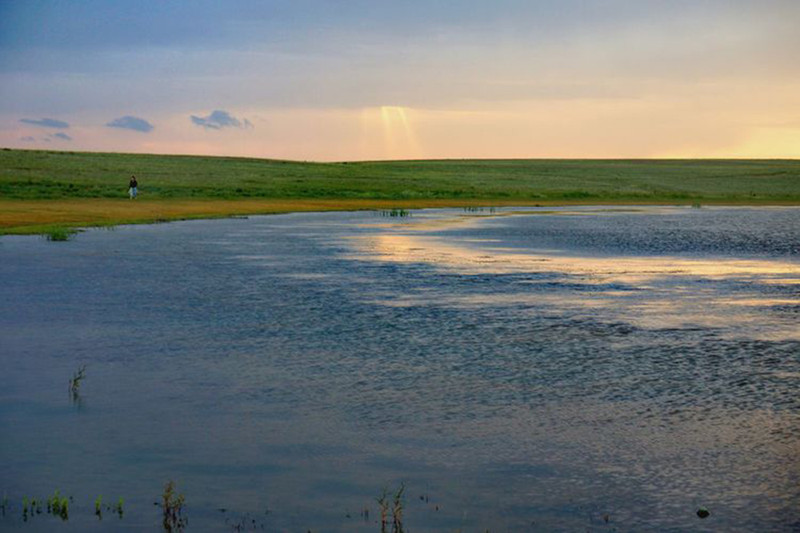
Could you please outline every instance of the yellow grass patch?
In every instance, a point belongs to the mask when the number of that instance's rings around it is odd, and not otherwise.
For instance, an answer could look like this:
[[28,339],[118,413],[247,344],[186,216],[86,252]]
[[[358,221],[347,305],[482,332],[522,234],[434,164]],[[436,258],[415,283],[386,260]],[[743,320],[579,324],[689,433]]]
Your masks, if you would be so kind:
[[491,202],[476,200],[416,200],[322,199],[316,200],[268,199],[216,200],[203,199],[193,200],[66,199],[62,200],[0,200],[0,233],[11,234],[27,234],[38,233],[48,226],[59,225],[78,227],[130,224],[196,218],[209,218],[239,215],[268,214],[307,211],[358,210],[403,208],[496,206],[505,205],[533,205],[533,202]]

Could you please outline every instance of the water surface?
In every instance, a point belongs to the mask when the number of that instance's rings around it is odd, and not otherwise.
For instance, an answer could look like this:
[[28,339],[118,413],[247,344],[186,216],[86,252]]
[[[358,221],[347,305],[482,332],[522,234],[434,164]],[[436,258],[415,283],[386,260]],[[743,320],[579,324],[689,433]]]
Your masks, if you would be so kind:
[[[60,244],[29,236],[0,239],[0,365],[0,486],[11,502],[0,528],[32,531],[153,530],[160,526],[156,501],[169,478],[186,494],[189,531],[219,531],[241,523],[272,531],[378,531],[376,498],[384,487],[407,486],[405,521],[411,531],[643,531],[783,531],[800,529],[800,208],[591,208],[486,211],[426,210],[399,219],[374,213],[302,214],[92,230]],[[75,498],[68,523],[44,515],[21,521],[21,497],[50,495],[56,489]],[[124,518],[93,516],[93,500],[101,493],[106,501],[126,500]],[[88,365],[78,402],[66,390],[69,377],[82,364]],[[701,505],[712,512],[704,521],[694,514]]]

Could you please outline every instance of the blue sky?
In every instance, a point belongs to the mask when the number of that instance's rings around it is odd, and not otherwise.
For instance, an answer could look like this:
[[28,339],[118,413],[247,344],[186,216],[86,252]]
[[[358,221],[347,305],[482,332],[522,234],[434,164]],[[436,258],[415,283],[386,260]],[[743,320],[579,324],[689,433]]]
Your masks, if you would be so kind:
[[[219,154],[323,160],[440,157],[800,157],[800,2],[785,0],[748,1],[576,1],[323,1],[319,0],[196,2],[135,1],[5,1],[0,2],[0,138],[2,146],[80,150]],[[43,121],[68,123],[68,141]]]

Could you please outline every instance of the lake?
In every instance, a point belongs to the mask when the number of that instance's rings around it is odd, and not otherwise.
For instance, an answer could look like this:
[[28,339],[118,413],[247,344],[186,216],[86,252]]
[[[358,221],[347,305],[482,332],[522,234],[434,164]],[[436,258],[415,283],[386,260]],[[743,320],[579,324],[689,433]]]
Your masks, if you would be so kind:
[[[386,488],[390,500],[403,484],[403,523],[409,531],[796,531],[800,529],[800,208],[592,207],[415,211],[302,214],[184,222],[86,231],[67,243],[8,236],[0,238],[0,491],[6,496],[0,529],[26,531],[154,531],[162,527],[158,502],[169,479],[186,498],[187,531],[380,531],[378,498]],[[72,497],[67,522],[46,513],[23,516],[23,498],[46,498],[56,491]],[[99,495],[110,505],[124,498],[123,517],[104,507],[101,521],[93,506]],[[68,392],[68,382],[82,365],[87,366],[77,394]]]

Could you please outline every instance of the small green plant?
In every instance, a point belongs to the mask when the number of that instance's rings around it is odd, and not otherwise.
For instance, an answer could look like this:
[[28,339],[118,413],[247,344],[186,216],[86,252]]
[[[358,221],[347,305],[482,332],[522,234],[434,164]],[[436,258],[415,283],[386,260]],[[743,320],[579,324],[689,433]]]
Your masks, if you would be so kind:
[[123,517],[123,499],[124,498],[120,497],[114,509],[114,510],[118,515],[120,519]]
[[185,503],[185,496],[182,494],[177,494],[174,482],[171,480],[166,483],[162,497],[163,525],[164,531],[168,533],[183,531],[186,524],[186,518],[182,516],[183,507]]
[[44,230],[44,235],[48,241],[68,241],[78,232],[74,229],[62,226],[52,226]]
[[7,495],[4,491],[4,493],[3,497],[1,502],[0,500],[0,511],[2,512],[2,516],[5,516],[8,505],[8,500]]
[[65,497],[61,497],[59,490],[56,490],[52,496],[47,501],[47,510],[50,514],[61,517],[64,521],[68,520],[69,512],[69,499]]
[[79,394],[80,385],[85,376],[86,365],[83,365],[76,371],[72,377],[69,382],[69,389],[73,397],[73,398],[77,398]]
[[102,520],[102,495],[99,495],[95,500],[94,505],[95,503],[95,513],[98,517],[98,519]]

